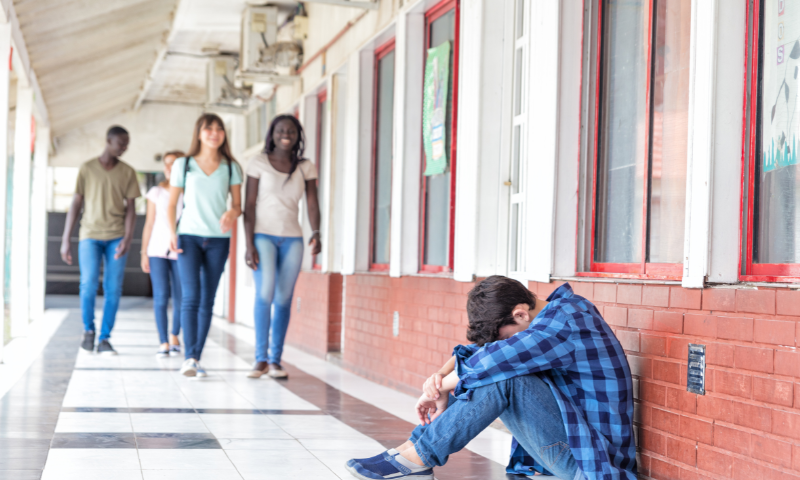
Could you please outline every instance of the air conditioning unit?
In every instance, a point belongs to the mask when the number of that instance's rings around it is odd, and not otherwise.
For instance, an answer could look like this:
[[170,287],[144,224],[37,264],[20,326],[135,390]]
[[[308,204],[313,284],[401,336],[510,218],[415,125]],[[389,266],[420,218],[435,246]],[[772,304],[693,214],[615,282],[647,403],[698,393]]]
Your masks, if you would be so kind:
[[241,78],[254,79],[260,79],[274,83],[286,83],[294,79],[280,77],[292,77],[302,61],[302,48],[297,41],[278,41],[278,7],[272,6],[250,6],[244,10],[242,20],[242,33],[240,49],[242,59],[240,71]]
[[245,109],[248,105],[251,94],[251,89],[237,84],[235,77],[238,64],[238,59],[233,56],[216,56],[210,58],[208,63],[207,78],[207,103],[209,107],[220,107],[228,109]]

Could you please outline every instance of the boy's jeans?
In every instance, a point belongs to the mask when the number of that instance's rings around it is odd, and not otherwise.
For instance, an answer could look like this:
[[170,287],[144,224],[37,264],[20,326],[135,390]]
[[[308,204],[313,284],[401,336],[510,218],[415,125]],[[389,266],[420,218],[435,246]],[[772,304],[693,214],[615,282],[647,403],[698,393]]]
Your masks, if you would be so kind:
[[286,334],[289,324],[293,292],[301,267],[304,247],[302,237],[282,237],[263,234],[255,234],[254,241],[259,260],[254,276],[256,291],[254,314],[256,337],[256,361],[280,364]]
[[493,421],[499,417],[530,456],[560,479],[567,480],[582,478],[569,446],[565,428],[557,402],[548,385],[536,374],[516,377],[474,389],[471,401],[458,400],[450,396],[448,409],[428,426],[416,426],[409,440],[414,443],[418,454],[424,463],[429,467],[445,465],[449,454],[460,451]]
[[85,331],[95,331],[94,315],[95,301],[99,284],[101,261],[105,263],[103,284],[104,294],[104,300],[103,317],[99,340],[104,340],[109,338],[114,325],[121,295],[127,254],[118,259],[114,258],[117,247],[123,239],[121,238],[106,240],[84,239],[79,242],[78,256],[80,272],[80,298],[83,322]]

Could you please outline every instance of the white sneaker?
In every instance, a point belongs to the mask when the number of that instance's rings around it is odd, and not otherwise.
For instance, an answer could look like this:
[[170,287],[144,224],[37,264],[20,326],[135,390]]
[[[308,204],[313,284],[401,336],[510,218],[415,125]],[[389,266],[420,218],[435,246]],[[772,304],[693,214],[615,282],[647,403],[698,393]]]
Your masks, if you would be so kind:
[[180,372],[183,375],[187,377],[196,377],[197,373],[198,366],[196,360],[192,359],[186,359],[182,365]]
[[196,376],[199,377],[203,378],[208,376],[206,372],[199,364],[200,363],[196,363]]

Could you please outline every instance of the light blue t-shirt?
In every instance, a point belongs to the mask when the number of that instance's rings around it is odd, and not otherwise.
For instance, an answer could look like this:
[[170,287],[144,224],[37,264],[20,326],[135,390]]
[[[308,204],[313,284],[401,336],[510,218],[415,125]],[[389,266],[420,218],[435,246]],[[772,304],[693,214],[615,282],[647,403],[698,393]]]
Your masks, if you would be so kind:
[[170,185],[177,187],[184,188],[184,205],[177,232],[179,234],[193,235],[205,237],[230,237],[232,232],[222,233],[219,223],[221,217],[227,210],[227,200],[230,185],[238,185],[242,183],[242,173],[237,163],[233,163],[230,178],[228,165],[223,158],[217,169],[210,175],[206,175],[194,159],[190,156],[189,169],[185,180],[184,175],[187,158],[183,157],[176,160],[173,164],[171,172]]

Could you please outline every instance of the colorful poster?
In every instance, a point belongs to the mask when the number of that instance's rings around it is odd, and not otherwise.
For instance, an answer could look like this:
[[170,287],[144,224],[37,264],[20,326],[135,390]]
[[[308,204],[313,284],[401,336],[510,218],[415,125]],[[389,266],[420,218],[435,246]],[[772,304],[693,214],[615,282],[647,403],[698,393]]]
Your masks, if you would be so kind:
[[798,163],[798,156],[796,150],[800,133],[800,79],[798,74],[800,70],[800,1],[770,0],[765,2],[763,64],[762,131],[761,143],[762,159],[762,174]]
[[446,134],[449,127],[446,123],[449,80],[450,42],[448,41],[428,50],[424,79],[423,118],[423,143],[426,159],[425,177],[444,173],[448,163],[446,143]]

